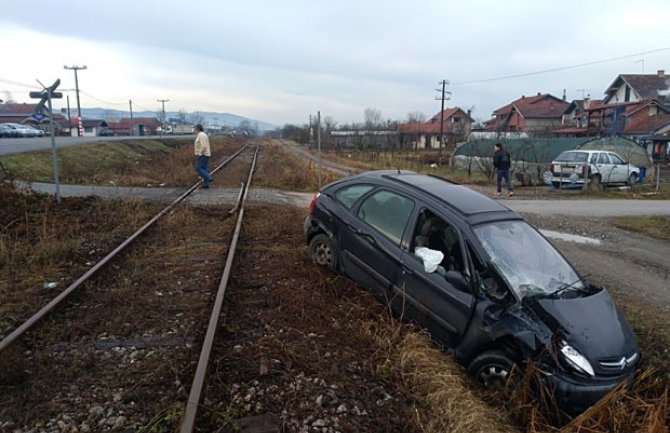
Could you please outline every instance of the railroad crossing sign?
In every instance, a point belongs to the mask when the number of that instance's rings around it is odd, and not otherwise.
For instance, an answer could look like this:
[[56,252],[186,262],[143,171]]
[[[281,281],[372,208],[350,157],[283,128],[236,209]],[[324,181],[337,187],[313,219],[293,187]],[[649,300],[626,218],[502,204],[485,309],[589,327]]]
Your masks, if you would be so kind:
[[[61,202],[58,163],[55,141],[55,125],[52,110],[52,99],[62,98],[62,92],[55,92],[55,89],[60,85],[60,79],[58,79],[49,87],[42,86],[44,89],[38,92],[30,92],[30,97],[36,99],[40,99],[40,100],[32,117],[39,122],[47,116],[50,121],[53,168],[56,190],[56,200],[59,205]],[[39,80],[38,83],[42,84]]]

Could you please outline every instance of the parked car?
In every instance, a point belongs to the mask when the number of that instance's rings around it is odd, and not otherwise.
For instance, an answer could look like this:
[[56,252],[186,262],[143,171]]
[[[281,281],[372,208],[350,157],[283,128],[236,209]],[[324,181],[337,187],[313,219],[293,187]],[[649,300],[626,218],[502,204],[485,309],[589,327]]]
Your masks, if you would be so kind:
[[114,136],[115,134],[115,132],[110,128],[102,128],[98,133],[99,136]]
[[592,150],[572,150],[562,152],[552,163],[549,171],[544,173],[544,181],[552,184],[557,188],[563,185],[584,185],[585,179],[594,187],[598,187],[602,184],[627,184],[631,186],[635,184],[640,174],[640,168],[630,164],[615,152]]
[[18,137],[18,133],[14,127],[8,124],[4,123],[0,123],[0,137]]
[[40,137],[44,136],[44,131],[35,128],[31,126],[17,123],[3,123],[3,129],[7,131],[11,131],[11,135],[7,135],[5,136],[20,137]]
[[304,234],[311,259],[316,263],[347,276],[389,304],[394,313],[427,329],[438,343],[449,349],[478,381],[489,387],[500,385],[516,367],[523,369],[533,360],[544,380],[555,390],[558,403],[569,412],[580,412],[597,401],[612,388],[631,378],[641,355],[631,328],[605,288],[594,286],[535,228],[501,203],[470,189],[437,177],[403,171],[373,171],[339,180],[322,188],[312,199],[304,226]]

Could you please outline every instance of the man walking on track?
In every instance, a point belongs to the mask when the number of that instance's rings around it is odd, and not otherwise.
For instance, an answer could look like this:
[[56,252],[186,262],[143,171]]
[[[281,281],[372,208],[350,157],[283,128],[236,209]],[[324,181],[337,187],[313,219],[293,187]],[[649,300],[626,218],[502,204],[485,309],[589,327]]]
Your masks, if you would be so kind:
[[203,184],[202,188],[209,188],[209,184],[214,180],[208,171],[208,163],[211,155],[209,139],[206,133],[205,133],[201,124],[198,124],[194,127],[197,133],[194,144],[194,148],[196,157],[196,170],[197,172],[203,180]]

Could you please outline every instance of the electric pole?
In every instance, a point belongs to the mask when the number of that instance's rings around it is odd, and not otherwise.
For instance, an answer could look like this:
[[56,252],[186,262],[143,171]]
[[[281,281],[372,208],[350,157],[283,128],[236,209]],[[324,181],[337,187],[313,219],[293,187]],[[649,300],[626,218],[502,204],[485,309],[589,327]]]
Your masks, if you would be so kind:
[[[70,67],[64,65],[64,69],[69,70],[74,70],[75,82],[75,86],[77,105],[78,120],[81,125],[81,117],[80,100],[78,82],[78,77],[77,70],[87,70],[87,65],[79,66],[75,65]],[[78,128],[78,136],[81,136],[81,130],[82,129]]]
[[158,99],[157,102],[161,102],[162,104],[162,110],[161,129],[161,136],[163,135],[163,131],[165,122],[165,102],[169,102],[171,100],[167,99]]
[[134,124],[133,115],[132,104],[132,100],[129,100],[130,114],[130,127],[129,134],[130,136],[134,136]]
[[436,97],[436,100],[441,100],[440,125],[439,145],[438,158],[438,166],[441,167],[442,153],[443,140],[444,128],[444,105],[445,99],[449,101],[451,93],[444,90],[449,81],[443,80],[438,84],[442,85],[441,89],[436,89],[436,91],[440,92],[440,98]]

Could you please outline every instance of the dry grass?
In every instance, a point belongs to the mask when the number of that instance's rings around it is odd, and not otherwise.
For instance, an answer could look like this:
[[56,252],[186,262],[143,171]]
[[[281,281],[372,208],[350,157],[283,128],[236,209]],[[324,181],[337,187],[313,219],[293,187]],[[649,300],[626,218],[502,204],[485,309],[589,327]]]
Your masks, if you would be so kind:
[[612,224],[620,228],[631,231],[643,234],[656,239],[670,240],[670,216],[666,215],[657,215],[653,216],[639,216],[617,217],[612,220]]
[[[262,148],[262,157],[260,161],[254,181],[254,186],[259,187],[266,187],[282,189],[287,189],[295,191],[315,191],[318,187],[318,171],[315,163],[298,159],[283,148],[283,146],[268,141],[263,143]],[[322,174],[322,185],[329,183],[341,177],[325,169]]]

